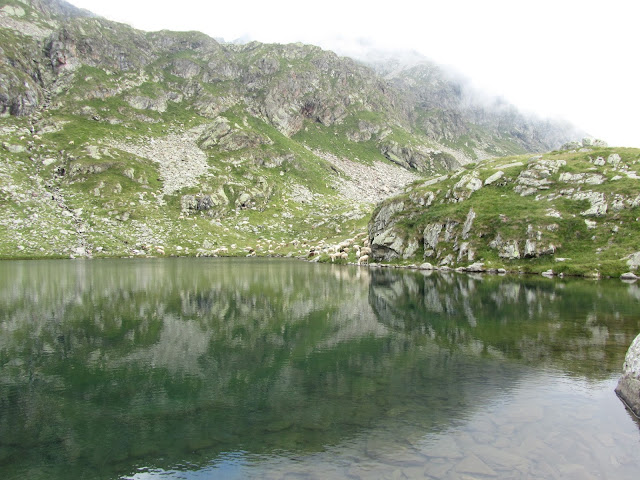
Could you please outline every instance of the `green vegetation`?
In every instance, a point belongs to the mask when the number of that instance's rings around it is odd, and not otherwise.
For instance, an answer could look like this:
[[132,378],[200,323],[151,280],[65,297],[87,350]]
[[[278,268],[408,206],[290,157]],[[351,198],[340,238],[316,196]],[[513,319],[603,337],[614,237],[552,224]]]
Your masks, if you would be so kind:
[[[362,237],[375,204],[417,177],[445,173],[463,161],[545,147],[544,134],[531,127],[537,138],[516,136],[525,119],[510,111],[506,114],[460,103],[461,86],[447,79],[434,67],[415,67],[385,79],[365,65],[309,45],[222,44],[198,32],[143,32],[100,18],[86,17],[71,8],[52,4],[38,11],[13,0],[5,3],[26,10],[22,20],[38,30],[36,36],[8,28],[0,28],[0,109],[13,115],[0,117],[0,200],[3,214],[0,223],[0,258],[27,257],[193,255],[287,255],[303,257],[322,250],[319,261],[329,261],[327,245]],[[398,224],[417,239],[423,222],[433,221],[429,213],[417,212]],[[477,214],[492,235],[500,226],[491,214],[491,204],[504,198],[497,192],[482,202],[486,212]],[[467,213],[463,204],[434,206],[433,213],[463,222]],[[546,214],[542,208],[510,226],[513,234]],[[513,192],[508,216],[515,217],[527,205]],[[629,196],[635,187],[633,178],[616,179],[620,193]],[[491,174],[488,162],[479,176],[484,180]],[[346,260],[334,258],[334,262],[357,261],[352,250]],[[620,151],[625,163],[635,153]],[[575,171],[585,168],[589,159],[584,157]],[[477,113],[485,116],[481,124],[472,120]],[[517,168],[505,170],[506,175],[517,175]],[[549,157],[565,158],[562,152]],[[465,167],[470,174],[476,166]]]
[[[373,213],[374,223],[383,206],[403,202],[405,208],[392,219],[393,231],[408,242],[413,239],[421,246],[410,258],[393,260],[397,263],[431,262],[437,265],[464,266],[474,262],[482,262],[485,268],[501,268],[528,273],[539,273],[551,270],[556,274],[577,275],[618,276],[633,267],[627,264],[628,256],[640,250],[640,190],[639,186],[640,150],[597,148],[584,152],[554,152],[538,157],[520,156],[482,161],[461,170],[444,181],[426,187],[418,181],[402,196],[387,200]],[[448,226],[452,233],[448,240],[441,234],[434,253],[426,255],[424,243],[425,227],[441,224],[443,230]],[[461,233],[471,209],[475,215],[466,236]],[[490,185],[479,186],[499,170],[505,174]],[[507,248],[510,244],[517,246],[517,253],[509,254]],[[430,207],[421,206],[425,198],[432,198]],[[475,178],[481,181],[473,190],[470,181]],[[471,259],[466,253],[467,249],[473,252]]]

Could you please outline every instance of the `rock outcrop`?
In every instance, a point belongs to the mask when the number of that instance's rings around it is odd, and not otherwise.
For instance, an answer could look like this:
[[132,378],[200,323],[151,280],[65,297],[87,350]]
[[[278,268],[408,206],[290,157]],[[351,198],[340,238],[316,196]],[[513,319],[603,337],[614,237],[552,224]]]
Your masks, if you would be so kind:
[[[640,257],[635,241],[640,229],[640,198],[637,194],[640,184],[640,152],[632,149],[617,151],[598,146],[578,151],[517,158],[506,162],[495,158],[466,166],[445,177],[438,177],[412,186],[403,194],[382,204],[373,214],[369,227],[369,238],[373,246],[372,261],[406,260],[418,264],[427,261],[436,267],[467,268],[472,263],[482,262],[489,271],[507,268],[551,275],[584,273],[595,276],[604,275],[618,277],[625,272],[636,272],[640,263]],[[407,253],[407,247],[416,243],[424,247]]]
[[626,355],[623,367],[623,374],[615,390],[619,397],[636,417],[640,418],[640,335],[638,335],[631,345]]
[[[429,175],[439,175],[432,185],[448,181],[450,172],[472,160],[498,154],[540,150],[572,139],[563,128],[549,128],[513,115],[503,116],[486,105],[474,115],[463,105],[479,105],[468,93],[461,103],[457,82],[442,75],[435,90],[420,82],[415,90],[365,64],[307,44],[224,43],[197,32],[145,32],[95,16],[59,0],[19,0],[0,8],[0,187],[0,257],[90,256],[255,254],[304,256],[311,247],[362,231],[373,206]],[[476,257],[475,237],[480,211],[468,217],[469,207],[462,216],[441,221],[448,240],[440,239],[432,262],[455,264]],[[387,210],[379,219],[370,248],[386,259],[424,259],[421,235],[395,229],[396,213]],[[485,177],[460,175],[448,187],[447,201],[463,203],[481,191]],[[436,188],[400,203],[432,207],[441,200]],[[629,196],[606,198],[607,212],[629,210]],[[604,156],[605,168],[620,170],[627,160]],[[367,262],[374,254],[344,252],[350,261]],[[485,188],[506,182],[510,174],[505,166],[504,176],[487,179]],[[438,258],[442,244],[457,247]],[[593,186],[585,177],[580,195]],[[597,212],[603,209],[593,196]]]

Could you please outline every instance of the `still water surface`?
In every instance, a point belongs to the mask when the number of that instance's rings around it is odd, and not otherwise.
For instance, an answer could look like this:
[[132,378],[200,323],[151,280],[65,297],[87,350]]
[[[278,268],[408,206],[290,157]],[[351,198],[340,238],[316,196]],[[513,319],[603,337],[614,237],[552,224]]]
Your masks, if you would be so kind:
[[0,262],[0,477],[4,479],[309,478],[516,478],[637,479],[640,472],[640,424],[630,416],[613,392],[629,344],[640,331],[640,287],[619,282],[460,275],[343,267],[274,260],[192,259]]

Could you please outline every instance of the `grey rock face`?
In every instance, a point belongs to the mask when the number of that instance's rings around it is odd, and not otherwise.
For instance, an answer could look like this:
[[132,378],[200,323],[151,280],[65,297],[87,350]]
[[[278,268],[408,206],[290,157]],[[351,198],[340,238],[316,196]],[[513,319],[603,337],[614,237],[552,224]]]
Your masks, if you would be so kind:
[[394,225],[393,216],[404,209],[404,202],[392,202],[382,207],[373,218],[369,225],[369,239],[372,251],[372,258],[378,260],[389,260],[401,257],[404,252],[404,239],[397,234],[393,228]]
[[634,414],[636,417],[640,418],[640,335],[638,335],[632,343],[626,355],[623,367],[623,375],[618,384],[615,390],[617,395]]
[[632,271],[636,271],[640,265],[640,252],[636,252],[626,257],[628,258],[627,263],[627,264],[630,268]]
[[472,207],[469,211],[464,224],[462,232],[462,237],[463,239],[467,239],[471,230],[473,223],[474,218],[475,219],[476,215]]
[[527,258],[535,257],[536,255],[536,244],[533,240],[527,239],[525,243],[524,253],[524,257]]
[[485,186],[491,185],[499,180],[504,176],[504,171],[500,170],[486,179],[484,183]]
[[382,207],[374,218],[370,226],[370,241],[375,234],[387,229],[392,223],[392,217],[397,213],[403,211],[404,207],[404,202],[392,202]]
[[407,259],[413,256],[418,249],[419,247],[419,243],[415,240],[410,240],[406,248],[403,253],[403,259]]
[[402,257],[403,257],[405,248],[404,243],[404,239],[396,232],[391,228],[375,236],[371,244],[372,253],[376,259],[379,259],[387,261]]
[[585,192],[580,192],[576,193],[573,197],[574,200],[586,200],[592,205],[588,209],[580,213],[583,216],[594,216],[598,217],[606,214],[608,209],[608,205],[604,194],[600,192],[587,191]]
[[430,224],[425,228],[423,236],[424,238],[424,244],[425,256],[428,256],[427,252],[435,250],[438,244],[440,234],[443,228],[443,225],[439,223],[433,223],[435,224]]
[[394,141],[390,141],[380,146],[381,153],[389,160],[405,168],[421,171],[434,171],[439,168],[451,170],[460,166],[459,162],[451,155],[441,151],[435,150],[420,146],[409,146],[401,145]]
[[500,248],[499,255],[502,259],[503,258],[511,260],[520,258],[520,253],[517,241],[513,240],[504,245]]

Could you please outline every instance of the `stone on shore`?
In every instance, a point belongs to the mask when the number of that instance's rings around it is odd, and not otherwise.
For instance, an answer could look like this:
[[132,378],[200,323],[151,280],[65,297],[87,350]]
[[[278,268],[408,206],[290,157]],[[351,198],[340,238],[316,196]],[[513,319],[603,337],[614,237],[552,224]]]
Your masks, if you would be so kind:
[[623,370],[623,375],[618,384],[615,390],[618,396],[632,412],[636,417],[640,418],[640,333],[632,343],[626,355]]

